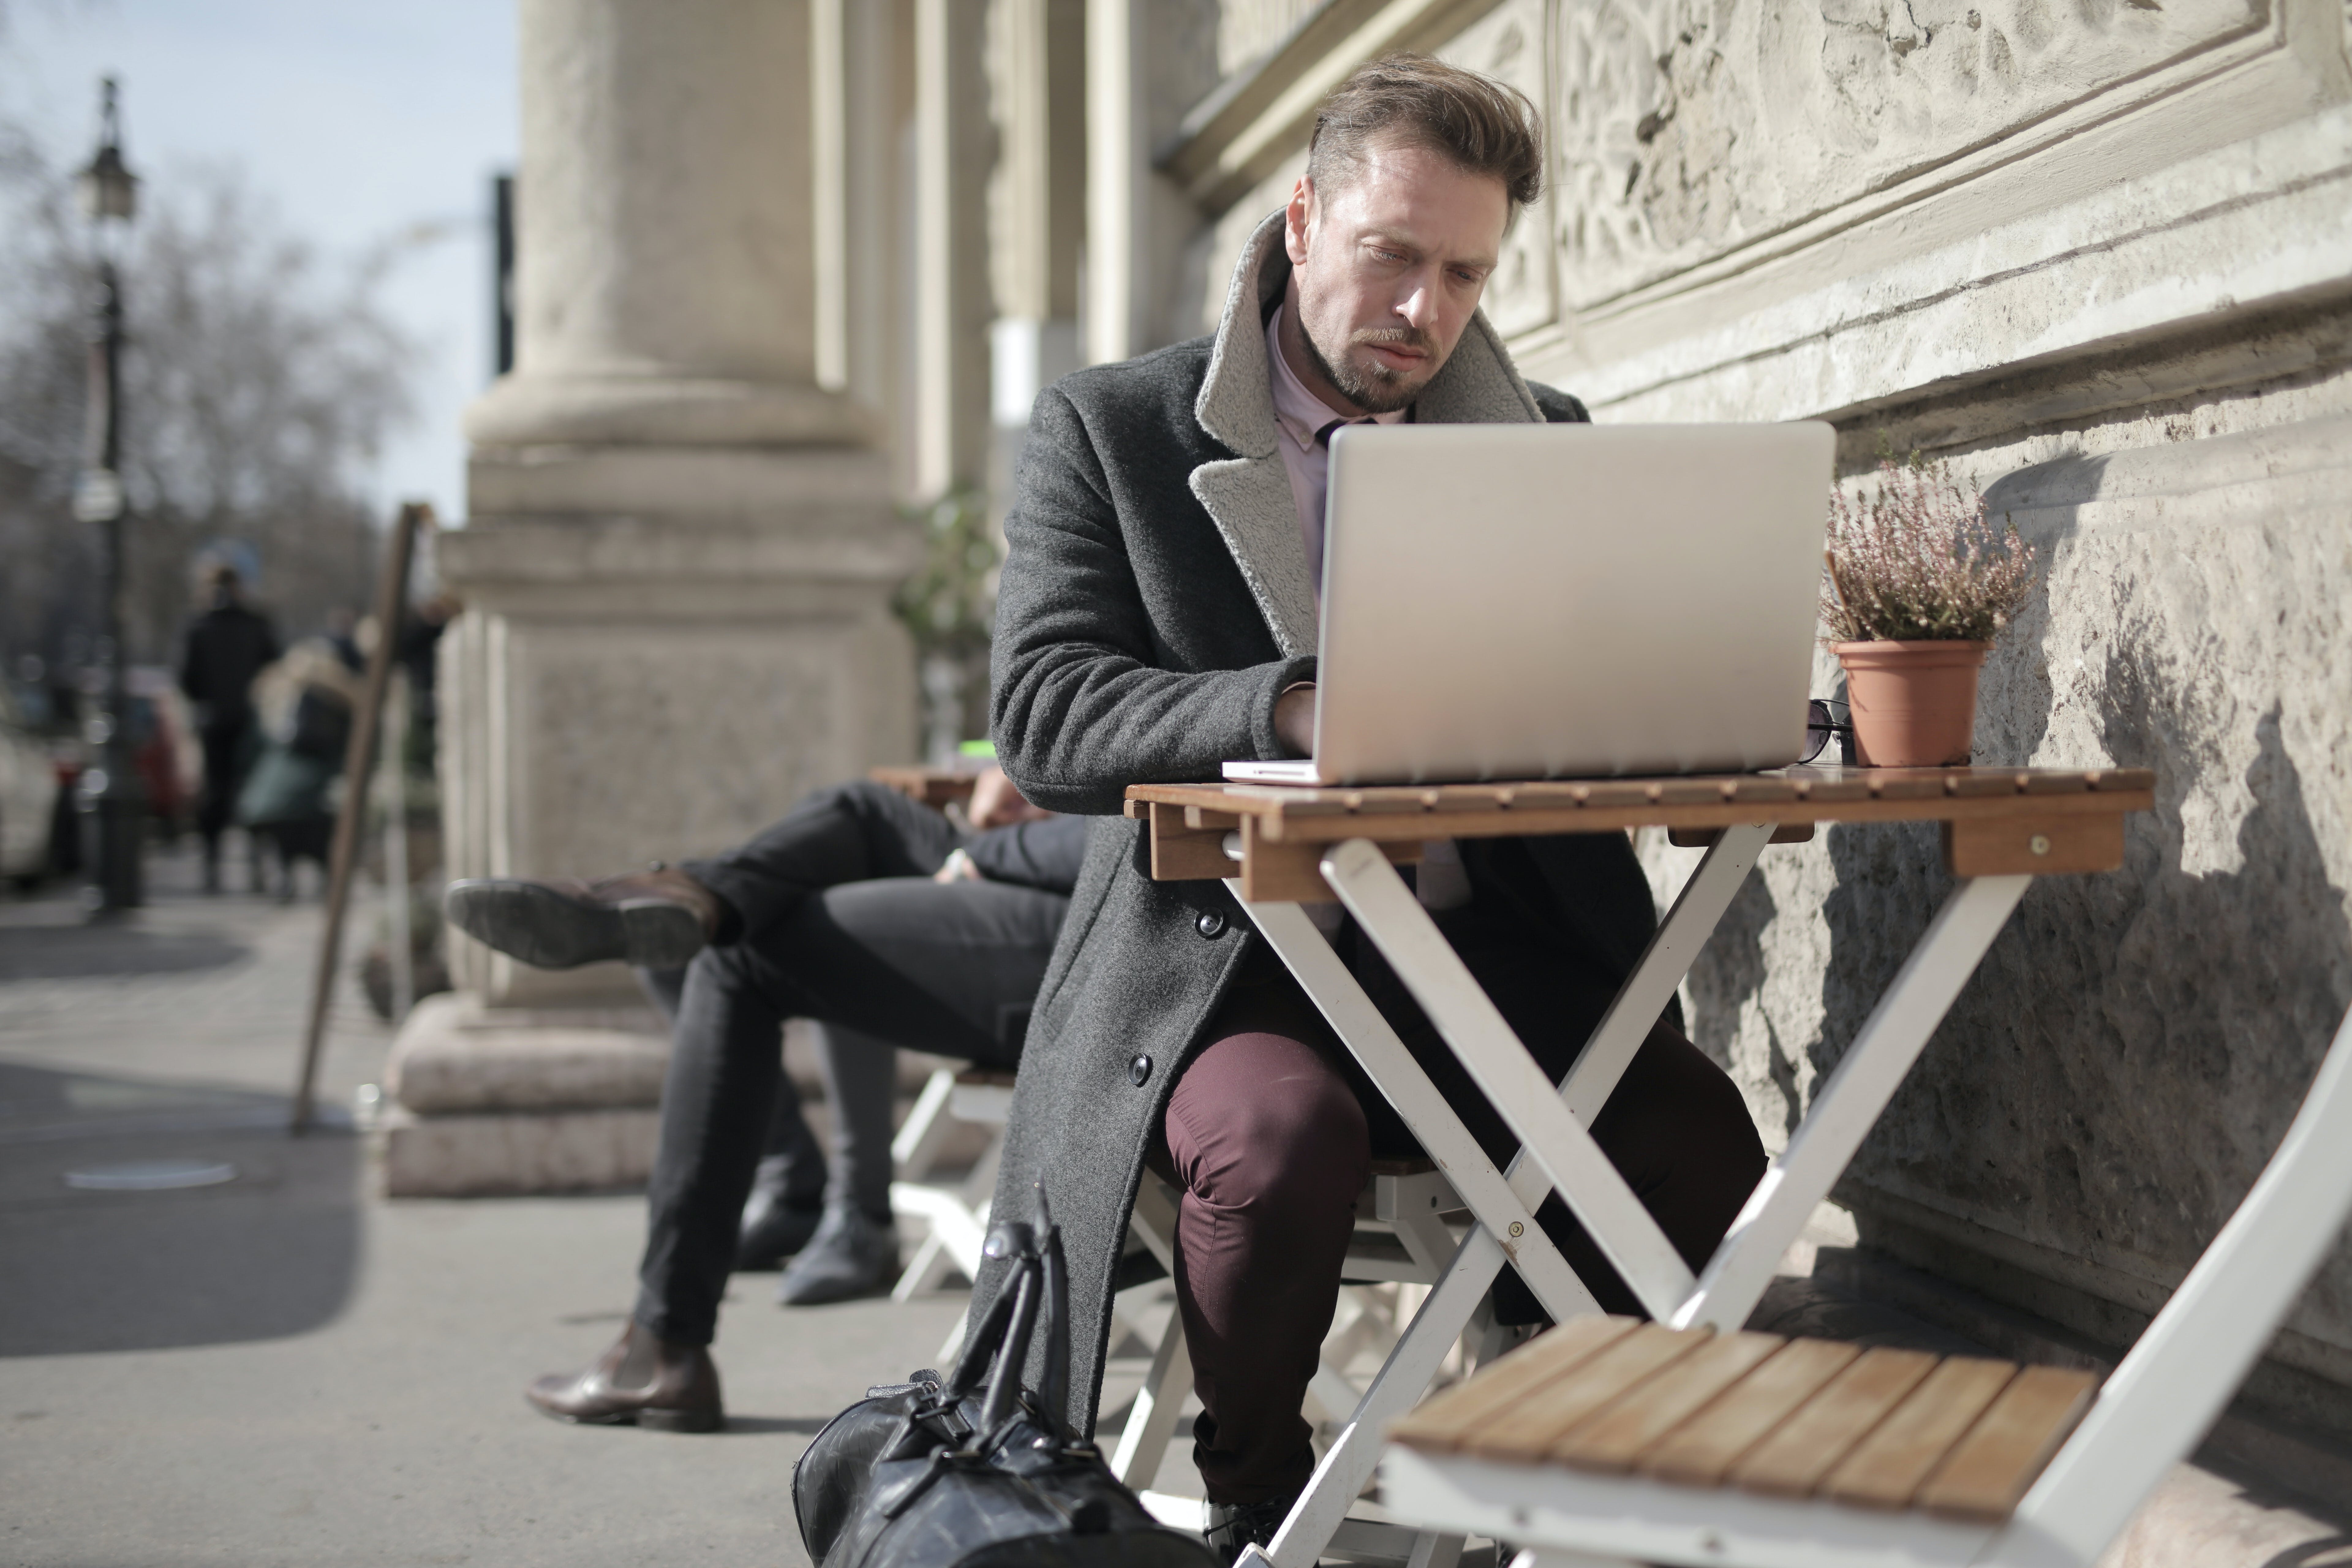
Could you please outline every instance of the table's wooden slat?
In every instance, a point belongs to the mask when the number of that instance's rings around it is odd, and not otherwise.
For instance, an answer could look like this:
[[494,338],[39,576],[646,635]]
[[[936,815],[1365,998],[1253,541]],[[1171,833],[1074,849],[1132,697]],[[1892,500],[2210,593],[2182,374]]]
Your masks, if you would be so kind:
[[1605,1408],[1554,1443],[1549,1457],[1580,1468],[1621,1474],[1632,1470],[1649,1448],[1748,1374],[1788,1343],[1781,1336],[1744,1331],[1717,1336],[1643,1385],[1633,1394]]
[[1732,1468],[1728,1479],[1742,1489],[1792,1498],[1811,1497],[1822,1477],[1933,1370],[1937,1358],[1924,1352],[1881,1348],[1864,1352]]
[[1641,1320],[1629,1317],[1591,1315],[1570,1319],[1479,1373],[1468,1381],[1434,1396],[1391,1425],[1390,1440],[1430,1451],[1453,1451],[1509,1407],[1563,1377],[1599,1352],[1642,1326]]
[[2006,1520],[2088,1408],[2098,1381],[2092,1373],[2069,1369],[2034,1365],[2021,1372],[1954,1447],[1919,1491],[1916,1504],[1926,1511],[1967,1521],[1997,1523]]
[[1701,1348],[1714,1337],[1712,1330],[1670,1330],[1651,1322],[1615,1341],[1561,1377],[1497,1413],[1483,1430],[1466,1435],[1462,1450],[1482,1458],[1525,1462],[1540,1461],[1554,1442],[1599,1410]]
[[2013,1363],[1956,1356],[1942,1363],[1824,1479],[1821,1495],[1853,1506],[1891,1510],[1906,1508],[1924,1482],[2019,1371]]
[[[1213,784],[1137,785],[1129,790],[1131,816],[1138,801],[1181,807],[1183,826],[1197,832],[1214,823],[1254,823],[1259,845],[1305,847],[1359,836],[1387,844],[1447,837],[1609,831],[1660,825],[1687,837],[1748,822],[1770,821],[1790,839],[1820,822],[1940,821],[1947,824],[1947,864],[1964,875],[2097,870],[2121,864],[2122,816],[2153,807],[2153,775],[2147,770],[1883,770],[1795,769],[1781,774],[1346,789]],[[2037,836],[2051,847],[2020,865]]]
[[1156,880],[1194,880],[1213,879],[1234,875],[1238,868],[1224,852],[1223,840],[1228,829],[1193,826],[1188,821],[1197,809],[1154,802],[1148,805],[1151,827],[1150,837],[1151,873]]
[[1733,1465],[1861,1354],[1859,1347],[1837,1342],[1801,1339],[1792,1342],[1709,1405],[1702,1409],[1640,1458],[1636,1469],[1661,1481],[1696,1487],[1719,1486]]
[[2063,874],[2106,869],[2122,865],[2125,849],[2124,816],[2120,814],[2044,816],[1948,822],[1942,826],[1946,868],[1957,876]]

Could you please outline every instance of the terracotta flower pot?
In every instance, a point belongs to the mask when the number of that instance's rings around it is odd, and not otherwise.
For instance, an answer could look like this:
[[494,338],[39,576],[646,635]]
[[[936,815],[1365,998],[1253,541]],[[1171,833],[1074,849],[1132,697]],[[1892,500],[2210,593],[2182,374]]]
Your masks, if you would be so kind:
[[1868,766],[1939,766],[1966,763],[1970,758],[1979,674],[1991,644],[1969,641],[1866,641],[1834,644],[1833,650],[1844,669],[1858,762]]

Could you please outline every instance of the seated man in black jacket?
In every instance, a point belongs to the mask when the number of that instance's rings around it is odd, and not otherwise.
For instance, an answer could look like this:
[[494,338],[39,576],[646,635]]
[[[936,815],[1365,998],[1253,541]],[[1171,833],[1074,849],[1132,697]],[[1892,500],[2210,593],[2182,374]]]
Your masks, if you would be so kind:
[[[446,898],[451,922],[493,948],[541,968],[622,959],[652,973],[655,992],[673,991],[675,1025],[637,1305],[623,1336],[586,1372],[541,1379],[528,1393],[536,1407],[559,1419],[707,1432],[724,1425],[717,1373],[708,1351],[763,1146],[778,1150],[766,1187],[766,1238],[746,1250],[802,1253],[782,1284],[788,1305],[839,1299],[887,1285],[898,1262],[887,1195],[888,1047],[899,1045],[1005,1068],[1013,1065],[1085,848],[1085,820],[1037,813],[992,769],[972,796],[973,833],[877,784],[818,791],[756,838],[718,858],[587,882],[501,879],[457,881]],[[778,1161],[814,1178],[814,1148],[780,1068],[780,1029],[791,1016],[835,1026],[833,1078],[846,1091],[842,1058],[865,1055],[847,1124],[869,1123],[878,1098],[882,1131],[861,1126],[848,1164],[820,1210],[821,1181],[773,1176]]]

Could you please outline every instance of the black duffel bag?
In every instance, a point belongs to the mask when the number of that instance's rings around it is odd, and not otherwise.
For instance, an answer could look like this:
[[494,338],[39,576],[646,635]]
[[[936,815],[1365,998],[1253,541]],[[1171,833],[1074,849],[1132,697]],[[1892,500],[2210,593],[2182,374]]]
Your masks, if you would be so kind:
[[[1218,1560],[1200,1536],[1159,1524],[1110,1471],[1098,1448],[1065,1430],[1068,1321],[1066,1279],[1060,1243],[1040,1189],[1034,1226],[1003,1220],[991,1226],[984,1255],[1013,1265],[985,1318],[971,1330],[952,1377],[922,1370],[904,1384],[876,1388],[823,1428],[795,1467],[793,1493],[804,1546],[816,1568],[1218,1568]],[[1044,1334],[1044,1387],[1033,1393],[1020,1384],[1033,1331]]]

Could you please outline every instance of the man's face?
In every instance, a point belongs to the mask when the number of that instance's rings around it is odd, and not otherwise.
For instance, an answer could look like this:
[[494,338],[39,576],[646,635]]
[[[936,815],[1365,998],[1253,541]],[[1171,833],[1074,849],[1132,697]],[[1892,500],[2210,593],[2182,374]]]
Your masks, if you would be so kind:
[[1442,153],[1407,144],[1374,144],[1355,169],[1321,192],[1302,178],[1286,212],[1286,247],[1294,267],[1288,295],[1307,356],[1331,386],[1364,413],[1387,413],[1408,405],[1446,362],[1475,310],[1495,265],[1509,216],[1508,195],[1501,180],[1465,171]]

